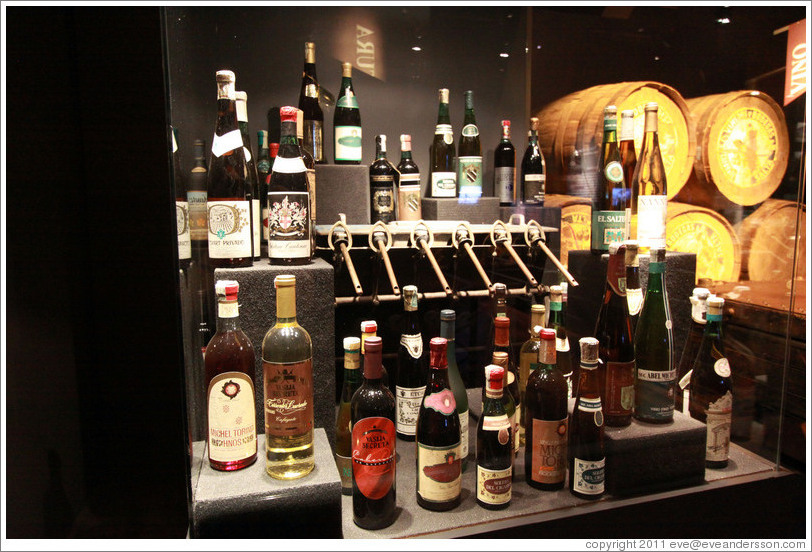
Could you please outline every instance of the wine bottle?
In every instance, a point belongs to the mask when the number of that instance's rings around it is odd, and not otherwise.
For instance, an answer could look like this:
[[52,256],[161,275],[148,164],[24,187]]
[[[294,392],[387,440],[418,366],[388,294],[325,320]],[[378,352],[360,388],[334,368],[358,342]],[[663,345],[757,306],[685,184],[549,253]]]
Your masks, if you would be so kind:
[[265,255],[268,255],[267,247],[268,247],[269,234],[268,211],[269,206],[268,197],[269,186],[274,163],[278,155],[280,144],[278,143],[269,143],[269,154],[270,162],[269,171],[264,181],[264,185],[261,191],[261,200],[262,204],[261,209],[261,213],[263,233],[263,244],[265,248]]
[[578,388],[570,429],[570,446],[572,450],[569,463],[570,477],[569,487],[572,494],[580,498],[592,500],[600,498],[605,493],[605,469],[604,424],[598,369],[599,343],[595,338],[587,337],[579,341],[581,358]]
[[191,262],[192,253],[190,229],[190,225],[189,204],[187,194],[187,188],[185,175],[181,168],[181,163],[177,143],[177,129],[171,128],[172,143],[173,175],[176,208],[177,248],[178,252],[179,268],[184,270],[188,269]]
[[334,160],[336,164],[360,164],[362,157],[362,130],[359,106],[352,82],[352,63],[343,62],[342,67],[342,76],[341,87],[334,114]]
[[305,166],[296,136],[296,127],[297,109],[288,105],[280,109],[281,127],[281,142],[277,157],[274,161],[268,187],[268,250],[271,264],[307,264],[312,254],[310,232],[310,198]]
[[266,470],[271,477],[286,480],[300,478],[311,472],[315,466],[313,445],[314,415],[313,407],[312,344],[309,333],[296,321],[296,278],[292,275],[279,275],[273,280],[276,291],[276,322],[264,336],[262,348],[266,446]]
[[194,165],[190,172],[187,184],[187,199],[189,206],[189,220],[193,260],[201,261],[207,257],[208,240],[207,217],[207,169],[205,155],[205,141],[197,138],[194,142]]
[[567,383],[556,362],[556,331],[547,329],[536,326],[541,339],[537,366],[528,378],[525,407],[526,433],[527,445],[525,449],[525,479],[530,486],[545,490],[557,490],[563,488],[567,469],[568,410]]
[[500,199],[500,206],[513,206],[516,202],[516,156],[515,149],[510,140],[510,120],[501,120],[502,132],[502,136],[500,142],[494,152],[494,187],[495,193]]
[[455,331],[456,314],[454,310],[444,309],[440,311],[440,336],[447,340],[447,351],[448,375],[450,386],[455,398],[457,412],[460,420],[462,471],[464,472],[467,466],[467,460],[469,452],[469,407],[466,389],[460,373],[456,358]]
[[523,157],[521,168],[521,179],[523,203],[534,205],[544,205],[546,178],[546,171],[545,160],[538,143],[538,118],[534,117],[530,119],[530,128],[528,132],[528,145]]
[[631,239],[630,231],[632,198],[632,184],[637,162],[634,137],[634,110],[623,110],[621,113],[621,121],[619,143],[624,182],[624,201],[626,206],[625,213],[625,224],[624,235],[627,239]]
[[416,497],[418,505],[428,510],[443,511],[452,509],[460,504],[461,494],[461,447],[459,421],[454,396],[449,387],[447,368],[446,339],[435,336],[430,342],[430,369],[424,396],[421,402],[417,419],[415,439],[417,444],[417,458]]
[[634,339],[635,373],[635,401],[634,416],[639,420],[651,423],[667,423],[673,420],[676,371],[673,361],[673,341],[671,317],[665,280],[666,262],[665,250],[654,247],[650,251],[649,278],[644,302]]
[[248,128],[247,105],[247,93],[243,91],[236,91],[236,104],[238,125],[240,129],[246,162],[251,193],[251,217],[253,253],[254,260],[260,260],[261,225],[259,183],[255,157],[252,154],[252,150]]
[[316,187],[315,164],[314,158],[308,150],[302,147],[304,119],[303,113],[301,109],[297,110],[296,127],[297,139],[299,146],[299,151],[306,168],[306,176],[309,195],[310,217],[311,227],[310,225],[311,252],[315,250],[315,223],[317,214],[316,211]]
[[595,209],[592,213],[591,234],[591,251],[597,255],[608,251],[609,244],[613,242],[622,242],[625,237],[625,211],[626,207],[622,161],[617,142],[617,109],[613,104],[604,108],[604,126],[600,170],[601,195]]
[[205,357],[205,369],[207,385],[207,450],[211,467],[216,470],[231,471],[244,468],[254,463],[257,457],[257,442],[254,377],[255,373],[254,349],[250,340],[240,328],[238,301],[239,283],[231,280],[218,280],[215,286],[218,303],[217,330],[207,346]]
[[641,286],[639,274],[639,261],[638,244],[636,240],[625,240],[625,250],[626,296],[632,331],[632,336],[635,335],[638,318],[643,306],[644,298]]
[[388,223],[395,220],[395,192],[399,179],[397,171],[386,158],[386,135],[377,135],[376,140],[376,161],[369,167],[370,183],[371,220],[373,224],[378,221]]
[[364,529],[378,529],[392,525],[396,516],[396,448],[395,425],[395,400],[391,392],[382,382],[382,342],[380,337],[371,336],[366,339],[363,383],[353,396],[351,407],[352,439],[352,474],[353,522]]
[[397,200],[398,210],[397,219],[405,221],[417,221],[422,219],[420,180],[419,168],[412,158],[411,147],[411,136],[403,133],[400,137],[401,147],[401,159],[397,167],[399,173],[398,202]]
[[600,344],[599,353],[602,364],[599,370],[601,382],[601,396],[606,398],[603,406],[607,425],[621,427],[630,425],[634,403],[634,369],[635,365],[634,344],[631,335],[631,327],[625,295],[625,245],[614,242],[610,246],[604,297],[599,313],[595,334]]
[[[267,177],[269,176],[271,169],[270,146],[268,140],[268,134],[266,130],[257,130],[258,148],[258,152],[256,164],[258,179],[261,189],[263,184],[266,184]],[[262,191],[260,191],[260,196],[262,196]]]
[[661,155],[658,134],[657,103],[651,102],[645,105],[645,131],[642,145],[632,181],[630,238],[638,241],[641,252],[645,252],[652,247],[666,248],[665,236],[666,232],[667,190],[666,174]]
[[346,495],[352,495],[352,433],[351,404],[354,393],[360,386],[362,382],[362,375],[359,369],[360,365],[360,339],[356,337],[347,337],[343,339],[344,353],[344,361],[343,380],[336,424],[336,447],[335,458],[342,484],[342,493]]
[[[494,351],[492,354],[492,364],[500,367],[504,369],[502,402],[507,416],[511,423],[511,449],[516,450],[516,441],[519,439],[515,432],[516,428],[513,421],[518,417],[516,405],[516,400],[509,390],[509,356],[507,352],[501,351]],[[485,399],[483,396],[483,403]]]
[[573,371],[570,347],[566,326],[564,304],[565,306],[563,288],[559,285],[554,285],[550,287],[550,308],[549,327],[556,332],[556,364],[566,381],[568,390],[568,399],[574,398],[575,376]]
[[689,377],[690,383],[690,396],[689,409],[691,417],[707,424],[705,464],[707,468],[720,469],[728,466],[730,435],[732,420],[733,390],[730,365],[724,351],[722,326],[723,298],[712,296],[707,299],[707,317],[702,340]]
[[325,163],[323,152],[323,113],[319,103],[320,88],[316,74],[315,57],[315,44],[311,42],[305,42],[305,58],[298,107],[304,113],[304,133],[302,146],[313,158],[316,163]]
[[457,197],[457,175],[454,168],[454,161],[456,150],[454,143],[452,127],[449,114],[449,90],[443,87],[439,92],[439,106],[434,138],[430,150],[430,191],[431,197]]
[[514,452],[518,454],[519,444],[519,425],[521,418],[522,407],[521,398],[518,381],[518,369],[510,344],[510,319],[506,317],[497,317],[495,320],[495,336],[494,353],[499,352],[507,353],[508,357],[508,372],[506,375],[506,388],[512,397],[515,405],[515,411],[511,419],[513,430],[514,448]]
[[[491,304],[491,310],[492,318],[488,321],[490,322],[489,333],[489,340],[488,347],[493,351],[495,334],[495,319],[498,317],[507,317],[507,287],[504,283],[496,282],[493,285],[493,292]],[[484,399],[484,380],[482,384],[483,392],[483,401]]]
[[207,215],[209,264],[211,268],[228,268],[253,266],[253,252],[250,197],[251,192],[242,139],[236,115],[235,76],[232,71],[223,70],[216,73],[218,92],[218,116],[212,143],[207,185]]
[[698,287],[694,289],[690,298],[691,306],[691,323],[677,370],[677,376],[678,386],[675,390],[675,410],[688,414],[689,395],[690,391],[687,387],[689,381],[683,378],[690,371],[699,350],[703,335],[706,322],[707,302],[710,293],[707,288]]
[[401,440],[414,441],[418,414],[426,387],[426,368],[427,359],[423,349],[423,341],[418,312],[418,291],[415,285],[407,285],[402,288],[405,315],[403,328],[397,354],[396,394],[397,414],[396,423],[397,435]]
[[477,465],[476,498],[478,504],[487,509],[503,509],[509,506],[512,495],[513,460],[512,447],[512,428],[502,401],[504,374],[504,368],[494,365],[490,365],[485,368],[486,388],[482,411],[477,428],[476,461]]
[[[542,304],[533,304],[531,307],[529,332],[531,337],[523,343],[519,351],[519,395],[521,404],[525,404],[526,387],[529,376],[536,367],[539,357],[539,351],[541,344],[539,333],[537,330],[544,327],[544,320],[546,312],[546,307]],[[520,419],[519,436],[520,444],[524,444],[525,440],[525,412]]]
[[469,90],[464,93],[465,103],[464,119],[458,148],[457,171],[458,196],[467,200],[475,200],[482,196],[482,157],[479,131],[476,121],[473,104],[473,92]]
[[[364,344],[367,338],[377,336],[377,322],[374,320],[368,320],[366,321],[362,321],[360,326],[361,330],[361,370],[363,373],[363,364],[365,353],[365,349]],[[385,366],[381,365],[382,374],[381,378],[384,385],[391,390],[388,373]]]

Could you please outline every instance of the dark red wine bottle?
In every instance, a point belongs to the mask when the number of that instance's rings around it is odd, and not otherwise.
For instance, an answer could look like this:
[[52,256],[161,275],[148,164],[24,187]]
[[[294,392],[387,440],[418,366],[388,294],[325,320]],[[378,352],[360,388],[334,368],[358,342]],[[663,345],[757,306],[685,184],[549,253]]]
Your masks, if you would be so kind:
[[476,500],[479,505],[487,509],[503,509],[509,506],[512,494],[513,453],[512,446],[512,428],[502,401],[504,374],[504,368],[494,365],[485,367],[486,381],[485,399],[477,429],[476,452],[477,473],[476,490]]

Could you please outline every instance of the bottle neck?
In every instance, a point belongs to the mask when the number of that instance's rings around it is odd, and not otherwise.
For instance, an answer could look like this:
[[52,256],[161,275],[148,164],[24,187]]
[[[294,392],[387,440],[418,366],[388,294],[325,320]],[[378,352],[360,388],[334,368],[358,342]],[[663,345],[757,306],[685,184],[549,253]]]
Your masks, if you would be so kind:
[[419,315],[417,310],[405,310],[406,319],[406,323],[405,330],[406,335],[416,335],[421,333],[419,321]]
[[376,160],[385,160],[386,158],[386,148],[385,144],[378,142],[380,143],[376,143]]
[[281,123],[280,136],[280,145],[291,145],[298,146],[296,123],[291,121],[286,121]]
[[296,324],[296,295],[294,286],[277,287],[276,302],[276,306],[277,324]]
[[540,368],[543,370],[553,370],[556,366],[556,343],[554,339],[545,339],[541,341],[541,345],[539,351],[539,358]]
[[634,121],[633,117],[623,117],[622,115],[621,120],[620,137],[619,137],[621,141],[634,141]]
[[448,103],[441,102],[439,105],[437,124],[450,124],[449,107]]
[[647,288],[647,292],[662,292],[663,288],[663,276],[665,269],[666,262],[650,262],[649,269],[649,279]]
[[340,88],[346,92],[348,90],[352,90],[352,78],[348,76],[343,76],[341,81]]
[[218,301],[217,332],[224,332],[235,331],[241,328],[240,327],[238,303],[236,299],[232,300],[223,299]]
[[491,382],[487,382],[485,392],[486,398],[498,401],[503,397],[504,392],[501,383],[496,390],[492,387]]
[[218,117],[216,133],[221,136],[228,132],[238,129],[236,114],[236,103],[234,100],[226,98],[218,98]]
[[501,141],[504,142],[509,142],[510,140],[510,127],[508,126],[503,126],[502,129],[502,137]]
[[722,326],[721,315],[707,314],[707,321],[704,330],[704,336],[711,338],[721,338],[722,332]]
[[495,331],[494,344],[498,347],[502,347],[504,348],[509,347],[509,327],[503,328],[497,327]]
[[616,125],[612,125],[610,126],[605,124],[604,129],[604,134],[603,136],[604,144],[616,144],[617,140],[617,134]]
[[449,345],[453,344],[455,339],[455,320],[441,320],[440,325],[440,337],[445,338]]
[[473,107],[466,107],[464,114],[464,125],[473,124],[471,125],[476,125],[476,120],[474,112]]
[[361,355],[363,356],[365,353],[365,342],[367,338],[376,336],[376,332],[371,332],[367,333],[365,332],[361,334]]
[[532,146],[536,144],[538,139],[537,133],[538,132],[532,129],[528,131],[528,138],[529,146]]
[[412,159],[411,149],[402,149],[401,152],[401,160],[404,160],[403,161]]

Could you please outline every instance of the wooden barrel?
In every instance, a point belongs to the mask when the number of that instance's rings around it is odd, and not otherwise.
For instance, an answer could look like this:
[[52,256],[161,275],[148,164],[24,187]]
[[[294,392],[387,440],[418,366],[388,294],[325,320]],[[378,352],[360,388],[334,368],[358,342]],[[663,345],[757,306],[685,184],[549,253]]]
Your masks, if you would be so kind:
[[635,114],[635,144],[639,152],[643,140],[644,106],[650,102],[658,103],[658,133],[666,174],[669,199],[674,197],[684,185],[693,170],[695,150],[695,131],[692,117],[685,101],[675,89],[667,85],[649,81],[639,81],[599,85],[570,94],[553,102],[538,112],[539,124],[539,139],[547,165],[547,192],[557,194],[566,194],[589,198],[596,202],[600,195],[600,151],[603,134],[603,110],[608,105],[616,105],[619,115],[623,110],[632,109]]
[[686,100],[696,123],[696,138],[697,150],[692,177],[676,197],[677,201],[719,209],[726,208],[730,203],[747,206],[758,204],[769,198],[781,183],[787,167],[790,146],[785,117],[782,108],[768,95],[759,91],[745,90],[694,98]]
[[568,266],[568,253],[572,250],[590,249],[591,236],[592,203],[589,198],[555,194],[547,194],[545,198],[545,207],[557,207],[561,209],[560,254],[560,260],[564,266]]
[[737,231],[742,248],[742,266],[749,280],[758,281],[772,281],[780,286],[791,280],[796,240],[796,218],[800,207],[799,243],[798,272],[795,277],[806,278],[806,223],[805,206],[794,202],[776,199],[768,199],[738,225]]
[[724,217],[709,209],[698,206],[669,201],[667,209],[666,244],[668,250],[694,253],[697,255],[696,278],[697,282],[700,278],[709,278],[715,281],[735,282],[739,279],[741,268],[741,246],[734,228]]

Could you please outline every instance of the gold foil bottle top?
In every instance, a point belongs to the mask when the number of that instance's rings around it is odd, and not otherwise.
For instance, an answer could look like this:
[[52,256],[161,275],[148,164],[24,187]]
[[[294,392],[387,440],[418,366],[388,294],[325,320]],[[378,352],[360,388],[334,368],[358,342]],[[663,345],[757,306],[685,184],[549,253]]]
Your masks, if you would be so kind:
[[274,280],[274,285],[277,291],[276,298],[276,308],[277,318],[288,319],[296,317],[296,304],[295,287],[296,279],[294,275],[277,275]]
[[537,325],[541,325],[543,327],[545,315],[546,315],[546,309],[545,305],[541,304],[533,304],[531,307],[531,334],[532,332],[532,327]]
[[409,311],[414,311],[418,310],[418,288],[414,285],[407,285],[402,288],[404,306],[404,310]]
[[305,63],[315,64],[315,44],[312,42],[305,42]]
[[707,300],[707,312],[708,316],[712,315],[721,316],[723,309],[725,301],[723,298],[713,295],[715,296],[710,296]]
[[507,369],[508,365],[508,353],[501,351],[495,351],[492,356],[492,363],[505,369]]
[[449,102],[449,89],[445,88],[441,88],[440,90],[439,88],[439,102],[441,103],[448,104]]
[[279,275],[275,277],[274,282],[275,288],[288,287],[295,287],[296,281],[296,277],[293,275]]
[[530,120],[530,130],[533,131],[537,131],[538,127],[539,119],[533,116]]
[[344,62],[341,64],[342,70],[342,77],[347,78],[351,78],[352,76],[352,64],[349,62]]
[[581,364],[587,364],[596,365],[598,361],[598,356],[599,344],[598,340],[592,337],[584,337],[579,340],[581,355]]
[[563,296],[563,288],[559,285],[554,285],[550,287],[550,302],[562,302]]
[[637,240],[628,240],[622,243],[626,246],[625,253],[625,262],[626,266],[639,267],[639,254],[638,256],[639,246]]

